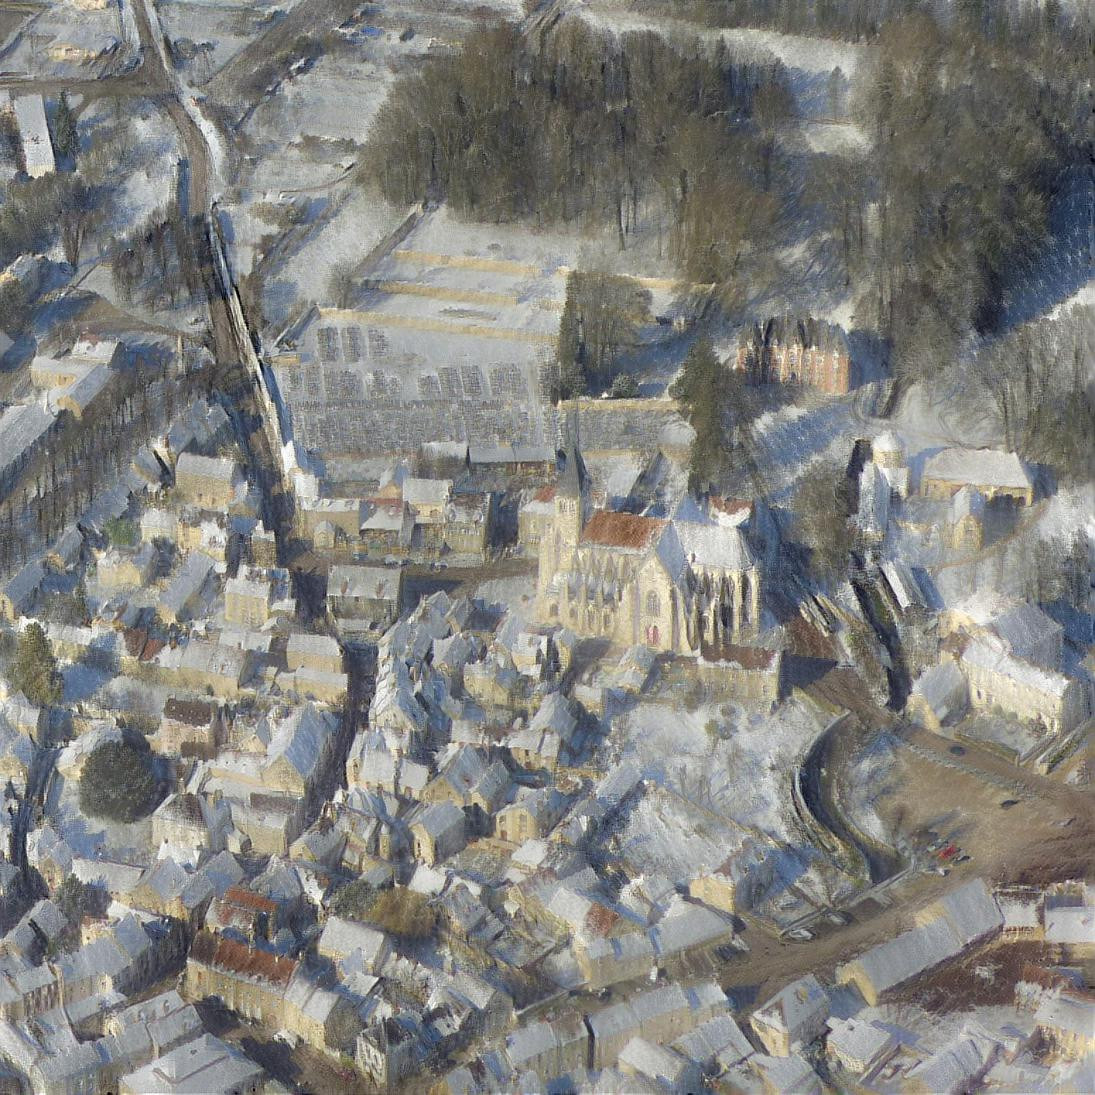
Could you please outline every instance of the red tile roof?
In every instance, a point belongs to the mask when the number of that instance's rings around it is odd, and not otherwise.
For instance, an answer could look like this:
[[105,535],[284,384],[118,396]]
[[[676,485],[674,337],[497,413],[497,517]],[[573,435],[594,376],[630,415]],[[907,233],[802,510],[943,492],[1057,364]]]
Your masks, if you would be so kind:
[[667,524],[665,520],[606,510],[601,510],[594,513],[583,531],[582,542],[604,546],[643,550],[651,545]]
[[553,501],[558,488],[554,485],[550,485],[542,487],[534,493],[534,501],[544,503]]
[[201,932],[196,937],[190,951],[190,958],[196,962],[219,969],[230,974],[254,980],[264,981],[276,987],[285,988],[299,965],[295,960],[279,957],[269,952],[249,947],[245,944],[206,932]]
[[709,501],[710,509],[730,515],[734,515],[743,512],[751,512],[753,508],[753,502],[745,499],[735,498],[716,495],[712,495]]
[[223,900],[228,903],[262,912],[273,913],[277,911],[277,904],[269,898],[241,886],[233,885],[226,890]]

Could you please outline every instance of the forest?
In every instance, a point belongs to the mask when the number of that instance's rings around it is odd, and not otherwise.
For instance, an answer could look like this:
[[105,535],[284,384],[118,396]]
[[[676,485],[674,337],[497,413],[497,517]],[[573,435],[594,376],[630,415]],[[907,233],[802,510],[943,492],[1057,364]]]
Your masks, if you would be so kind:
[[664,232],[667,254],[688,279],[707,284],[731,283],[749,246],[760,240],[779,208],[772,191],[776,128],[790,116],[793,107],[786,74],[777,60],[746,64],[732,59],[724,46],[709,48],[698,39],[668,40],[652,32],[611,36],[577,19],[565,21],[536,48],[509,24],[474,33],[459,53],[431,58],[421,71],[398,81],[378,115],[369,141],[371,168],[386,198],[403,204],[444,197],[461,216],[486,221],[525,219],[533,223],[614,228],[621,250],[640,226]]

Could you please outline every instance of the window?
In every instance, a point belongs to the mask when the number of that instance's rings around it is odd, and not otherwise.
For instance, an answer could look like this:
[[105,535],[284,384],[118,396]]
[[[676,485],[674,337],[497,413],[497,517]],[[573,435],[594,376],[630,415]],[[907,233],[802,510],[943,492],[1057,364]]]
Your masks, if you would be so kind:
[[646,597],[646,613],[652,616],[656,616],[660,614],[660,600],[656,591],[649,591]]

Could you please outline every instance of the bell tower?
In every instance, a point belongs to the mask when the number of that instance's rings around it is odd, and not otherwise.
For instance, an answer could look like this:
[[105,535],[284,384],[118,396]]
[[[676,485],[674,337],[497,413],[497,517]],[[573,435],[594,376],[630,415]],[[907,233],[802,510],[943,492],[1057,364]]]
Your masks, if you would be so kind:
[[563,454],[564,465],[558,481],[554,502],[554,530],[559,533],[561,547],[576,547],[589,514],[590,504],[589,478],[580,451],[578,436],[578,418],[576,410],[568,411]]

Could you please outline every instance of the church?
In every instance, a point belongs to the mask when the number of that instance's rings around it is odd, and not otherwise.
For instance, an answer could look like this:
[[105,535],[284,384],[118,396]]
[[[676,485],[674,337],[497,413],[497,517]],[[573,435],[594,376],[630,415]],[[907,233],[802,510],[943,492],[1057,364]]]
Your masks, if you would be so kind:
[[566,463],[554,496],[552,520],[539,540],[537,613],[542,623],[566,626],[581,636],[604,638],[623,647],[641,643],[661,651],[686,655],[751,637],[760,630],[761,578],[758,560],[741,529],[731,521],[705,517],[688,499],[670,519],[592,508],[588,477],[572,430],[566,446]]

